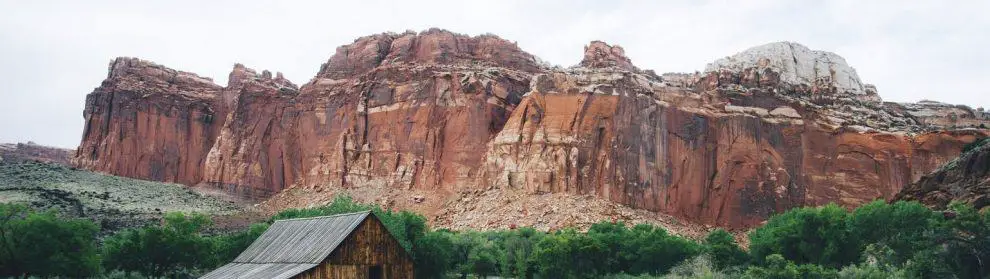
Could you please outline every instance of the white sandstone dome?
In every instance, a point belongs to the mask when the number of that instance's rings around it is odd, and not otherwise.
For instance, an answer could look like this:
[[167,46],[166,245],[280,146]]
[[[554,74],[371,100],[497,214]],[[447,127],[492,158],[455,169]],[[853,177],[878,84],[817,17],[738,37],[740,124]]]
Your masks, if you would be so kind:
[[855,94],[867,94],[864,85],[855,70],[846,63],[845,59],[835,53],[817,50],[812,50],[800,44],[791,42],[776,42],[750,48],[732,56],[719,59],[707,65],[705,71],[710,72],[725,70],[740,72],[748,68],[769,68],[775,72],[779,73],[781,82],[792,84],[813,84],[818,80],[828,78],[840,92]]

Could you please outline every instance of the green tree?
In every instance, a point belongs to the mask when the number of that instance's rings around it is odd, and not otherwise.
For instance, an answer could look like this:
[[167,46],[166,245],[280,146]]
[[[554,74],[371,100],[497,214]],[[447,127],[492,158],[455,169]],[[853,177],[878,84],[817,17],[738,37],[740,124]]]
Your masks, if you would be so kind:
[[793,209],[782,214],[771,217],[766,224],[749,234],[751,255],[761,263],[771,254],[779,254],[786,259],[800,264],[811,263],[836,268],[856,261],[859,257],[859,246],[857,236],[849,233],[846,220],[849,215],[846,210],[834,204],[830,204],[822,207],[810,207]]
[[892,253],[888,255],[886,263],[899,265],[913,257],[915,252],[928,249],[932,249],[935,244],[934,237],[945,233],[940,226],[942,215],[932,211],[919,203],[901,201],[891,204],[879,200],[864,205],[854,210],[848,220],[848,227],[851,235],[856,236],[864,246],[869,245],[877,245],[889,248]]
[[262,234],[268,229],[269,225],[268,223],[257,223],[252,225],[246,230],[226,235],[222,235],[213,237],[216,249],[215,253],[218,263],[224,263],[232,261]]
[[539,269],[539,273],[541,277],[550,278],[581,278],[590,276],[579,277],[583,273],[577,269],[574,256],[578,252],[574,250],[577,245],[572,244],[578,236],[576,232],[572,230],[563,230],[547,236],[538,243],[534,254],[534,258]]
[[937,240],[944,248],[939,258],[944,259],[949,267],[961,278],[985,278],[990,277],[990,209],[981,213],[971,206],[960,202],[953,202],[948,207],[952,217],[946,219],[942,225],[948,233]]
[[136,271],[148,276],[161,277],[167,275],[174,275],[200,268],[210,268],[217,265],[214,242],[202,235],[202,230],[209,226],[210,221],[205,215],[197,214],[187,216],[181,213],[170,213],[165,216],[165,224],[161,226],[150,226],[139,229],[126,230],[110,237],[104,242],[105,264],[108,270],[117,269],[128,271]]
[[635,274],[649,273],[654,274],[662,274],[666,272],[672,267],[687,259],[692,258],[700,254],[702,247],[696,242],[679,237],[670,235],[662,228],[644,224],[640,224],[633,227],[623,249],[626,253],[624,257],[629,263],[629,272]]
[[451,233],[443,231],[431,231],[418,238],[414,244],[413,255],[415,266],[416,277],[421,278],[441,278],[449,271],[452,264],[451,260],[454,247]]
[[537,271],[537,267],[533,260],[533,256],[536,245],[545,234],[529,227],[525,227],[515,230],[507,231],[501,239],[503,254],[503,259],[500,261],[501,265],[502,277],[527,278],[531,278]]
[[588,236],[600,242],[606,250],[598,259],[598,264],[605,268],[604,273],[615,273],[629,270],[631,263],[639,255],[631,255],[632,250],[629,249],[634,247],[629,246],[629,241],[634,238],[632,231],[622,222],[600,222],[592,225],[589,229]]
[[454,264],[454,269],[462,278],[466,278],[470,274],[480,275],[482,276],[486,275],[497,274],[499,264],[498,260],[504,257],[493,241],[489,239],[489,235],[482,233],[469,231],[455,234],[453,238],[452,261]]
[[498,259],[502,258],[501,251],[496,248],[492,241],[481,237],[481,241],[476,243],[476,245],[469,254],[468,258],[469,270],[474,274],[482,278],[487,278],[488,275],[497,274],[498,268]]
[[50,277],[54,276],[85,277],[98,274],[100,266],[100,259],[95,243],[95,237],[99,230],[93,222],[85,219],[60,219],[51,211],[37,213],[22,205],[8,204],[0,204],[0,276],[33,276]]
[[715,266],[720,269],[724,269],[729,267],[742,265],[748,262],[748,254],[739,247],[731,234],[722,229],[718,229],[708,234],[703,243],[704,251],[708,255]]

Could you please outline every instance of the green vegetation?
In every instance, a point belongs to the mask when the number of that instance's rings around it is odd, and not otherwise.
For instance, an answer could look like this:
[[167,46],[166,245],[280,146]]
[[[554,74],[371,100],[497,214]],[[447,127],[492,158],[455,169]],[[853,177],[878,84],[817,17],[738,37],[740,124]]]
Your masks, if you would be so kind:
[[210,220],[204,215],[193,215],[188,217],[181,213],[171,213],[165,216],[165,224],[161,226],[151,226],[139,229],[129,229],[116,234],[105,240],[104,245],[104,266],[110,270],[134,271],[156,277],[187,273],[202,267],[209,268],[218,264],[216,242],[202,235],[202,231],[210,224]]
[[724,269],[737,266],[741,266],[747,263],[749,257],[746,252],[741,249],[733,238],[731,234],[721,229],[717,229],[711,232],[705,239],[703,245],[705,254],[709,256],[712,264],[720,269]]
[[[990,141],[990,138],[982,138],[984,139],[979,139],[965,145],[962,150],[961,153],[966,153],[979,147],[983,145],[987,142]],[[986,128],[985,124],[981,124],[980,128]]]
[[323,207],[287,210],[262,223],[233,234],[207,235],[210,219],[198,214],[168,214],[162,224],[120,231],[97,243],[97,227],[91,221],[79,219],[60,219],[50,211],[39,213],[18,205],[0,205],[0,276],[104,276],[108,278],[135,278],[142,276],[186,278],[201,274],[233,259],[275,220],[373,210],[387,227],[412,254],[418,278],[470,278],[496,275],[505,278],[987,278],[990,259],[990,213],[981,213],[964,204],[952,204],[946,212],[933,211],[915,202],[873,202],[849,211],[834,205],[794,209],[775,216],[749,234],[750,248],[748,252],[740,248],[731,234],[722,230],[714,230],[700,242],[671,235],[661,228],[643,224],[632,226],[618,222],[595,223],[587,232],[567,229],[547,233],[528,228],[479,232],[475,231],[455,232],[429,229],[423,217],[413,213],[386,211],[374,206],[359,204],[346,197],[339,197],[332,203]]
[[778,254],[789,260],[799,264],[815,264],[835,268],[857,261],[857,236],[853,235],[847,230],[846,221],[848,214],[846,210],[833,204],[822,207],[794,209],[770,219],[767,224],[755,230],[750,236],[751,241],[750,248],[754,259],[761,264],[771,264],[765,261],[771,254]]
[[93,276],[99,272],[99,254],[96,247],[96,235],[99,229],[93,222],[81,219],[60,220],[53,212],[33,212],[23,205],[0,204],[0,276],[12,276],[29,275],[46,277],[58,275],[77,277]]
[[175,212],[200,213],[210,215],[228,214],[241,209],[237,205],[212,197],[200,194],[184,186],[177,184],[146,181],[107,175],[76,169],[52,163],[30,162],[11,163],[7,162],[0,162],[0,203],[11,203],[26,204],[29,208],[39,211],[54,210],[59,217],[86,218],[98,223],[102,236],[121,229],[139,227],[160,222],[164,212]]

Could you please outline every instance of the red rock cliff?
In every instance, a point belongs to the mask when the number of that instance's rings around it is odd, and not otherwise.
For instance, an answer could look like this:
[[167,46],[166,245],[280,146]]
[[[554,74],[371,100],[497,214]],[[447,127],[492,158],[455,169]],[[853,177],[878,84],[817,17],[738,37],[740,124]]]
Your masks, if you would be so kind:
[[[135,59],[117,59],[107,80],[88,97],[84,138],[74,160],[86,168],[132,177],[196,184],[201,182],[253,197],[266,197],[288,188],[315,189],[334,188],[407,190],[434,193],[430,198],[442,200],[459,191],[515,191],[590,195],[634,207],[668,213],[698,222],[737,227],[753,225],[775,212],[795,206],[835,202],[851,206],[877,198],[887,198],[958,153],[962,146],[986,135],[980,130],[948,131],[937,125],[937,106],[880,103],[874,86],[861,84],[853,70],[833,54],[771,44],[714,64],[705,74],[656,74],[636,68],[620,47],[592,41],[579,67],[564,69],[544,66],[513,43],[490,35],[471,37],[436,29],[418,33],[372,35],[340,47],[312,80],[298,88],[281,76],[236,66],[226,87],[217,86],[208,80]],[[823,77],[802,69],[829,66],[834,74]]]
[[111,62],[107,79],[87,97],[84,113],[85,123],[82,140],[73,159],[75,164],[87,169],[142,179],[189,184],[195,184],[202,180],[202,171],[207,153],[213,145],[224,119],[218,97],[223,88],[210,80],[191,73],[173,70],[150,62],[134,58],[118,58]]

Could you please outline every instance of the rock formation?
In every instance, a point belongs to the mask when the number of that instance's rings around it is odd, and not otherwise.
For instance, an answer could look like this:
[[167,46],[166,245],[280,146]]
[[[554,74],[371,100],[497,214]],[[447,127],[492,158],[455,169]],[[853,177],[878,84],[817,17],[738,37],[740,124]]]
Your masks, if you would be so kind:
[[74,157],[74,163],[83,168],[123,176],[150,180],[181,183],[191,185],[201,181],[206,156],[215,141],[225,118],[218,100],[223,87],[214,84],[211,79],[176,70],[135,58],[118,58],[110,63],[108,76],[99,87],[87,96],[84,113],[85,125],[81,143]]
[[990,146],[985,140],[974,144],[973,148],[929,174],[925,175],[919,180],[911,185],[906,187],[896,195],[895,200],[916,200],[938,209],[945,209],[950,202],[958,201],[973,205],[977,210],[990,207]]
[[[757,74],[772,72],[777,82],[798,86],[813,85],[817,94],[848,94],[874,101],[879,100],[875,92],[868,92],[867,87],[860,80],[855,70],[846,63],[845,59],[835,53],[813,50],[799,44],[790,42],[777,42],[751,48],[732,56],[717,60],[707,65],[705,72],[718,72],[722,71],[737,72],[743,72],[749,69],[754,69]],[[832,92],[817,92],[830,88]]]
[[35,161],[53,163],[64,165],[70,165],[69,161],[72,155],[72,150],[40,145],[32,142],[27,143],[5,144],[0,144],[0,162],[14,162]]
[[[837,202],[851,207],[876,198],[890,198],[903,187],[958,154],[963,145],[986,136],[983,130],[948,130],[940,105],[881,103],[874,86],[865,85],[841,57],[790,43],[768,44],[710,64],[705,73],[659,75],[636,68],[620,47],[596,41],[585,47],[584,60],[575,68],[547,67],[513,43],[491,35],[472,37],[435,29],[423,32],[387,33],[363,37],[339,48],[313,79],[298,88],[281,76],[236,65],[225,88],[206,79],[136,59],[121,58],[112,63],[109,77],[87,98],[86,131],[74,160],[83,167],[124,176],[218,187],[253,198],[265,198],[291,188],[308,194],[280,194],[276,207],[308,205],[291,201],[329,195],[324,189],[399,193],[413,204],[430,204],[438,222],[485,211],[488,205],[465,205],[474,193],[510,192],[528,195],[559,194],[589,196],[635,208],[667,214],[701,223],[743,228],[758,223],[773,213],[796,206]],[[550,221],[505,215],[477,226],[507,226],[514,220]],[[982,124],[982,118],[973,116],[970,125]]]

